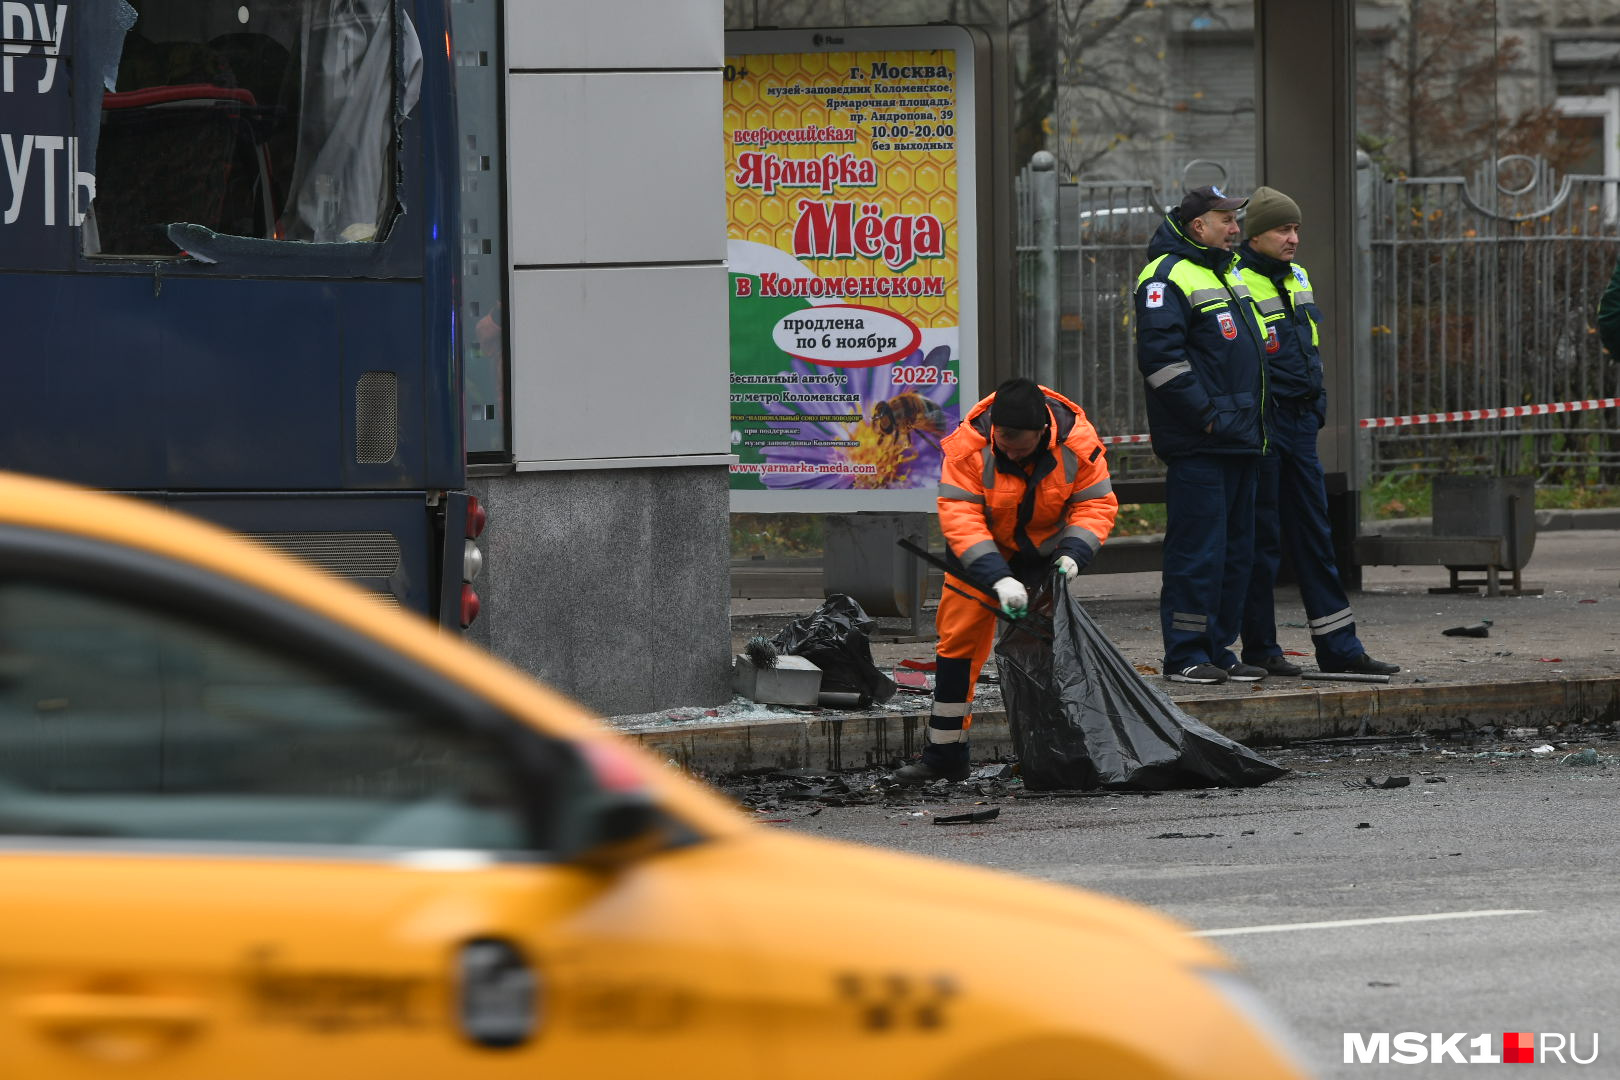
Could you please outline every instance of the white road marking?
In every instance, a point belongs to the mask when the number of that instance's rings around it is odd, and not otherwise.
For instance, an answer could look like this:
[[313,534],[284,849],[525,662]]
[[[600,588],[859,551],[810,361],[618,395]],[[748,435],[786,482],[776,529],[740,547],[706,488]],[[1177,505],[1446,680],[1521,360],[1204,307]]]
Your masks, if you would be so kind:
[[1279,924],[1195,931],[1193,936],[1212,937],[1279,932],[1340,928],[1380,924],[1391,924],[1542,913],[1540,911],[1527,909],[1500,909],[1383,917],[1287,924]]

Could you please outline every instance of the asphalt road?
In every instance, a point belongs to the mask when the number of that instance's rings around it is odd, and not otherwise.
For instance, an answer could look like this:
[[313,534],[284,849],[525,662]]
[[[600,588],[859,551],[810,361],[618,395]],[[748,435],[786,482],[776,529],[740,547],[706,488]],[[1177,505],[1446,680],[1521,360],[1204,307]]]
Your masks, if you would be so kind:
[[[1472,1066],[1343,1064],[1345,1032],[1488,1033],[1499,1051],[1503,1032],[1562,1032],[1586,1058],[1596,1033],[1601,1055],[1594,1065],[1551,1065],[1587,1076],[1620,1075],[1620,1003],[1617,998],[1620,910],[1613,865],[1620,833],[1620,763],[1583,767],[1564,763],[1568,753],[1587,747],[1611,756],[1620,746],[1573,731],[1471,745],[1438,741],[1365,747],[1302,747],[1271,753],[1295,772],[1260,789],[1018,799],[1016,785],[959,786],[948,797],[882,795],[869,786],[875,775],[848,778],[852,795],[806,799],[805,782],[736,782],[729,790],[779,827],[964,861],[1106,892],[1150,905],[1201,932],[1225,931],[1218,940],[1301,1035],[1304,1057],[1320,1077],[1353,1077],[1395,1068],[1403,1076],[1453,1075]],[[999,806],[997,821],[935,828],[933,816]],[[1386,790],[1365,786],[1392,776],[1410,776],[1410,785]],[[1523,753],[1546,742],[1560,749],[1538,756],[1474,756]],[[1347,920],[1370,920],[1353,926],[1308,926]]]

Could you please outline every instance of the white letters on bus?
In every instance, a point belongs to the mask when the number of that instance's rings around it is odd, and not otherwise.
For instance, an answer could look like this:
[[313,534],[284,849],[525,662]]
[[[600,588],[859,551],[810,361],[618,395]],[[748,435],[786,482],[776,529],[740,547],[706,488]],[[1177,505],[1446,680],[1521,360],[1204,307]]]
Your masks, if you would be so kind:
[[[15,224],[21,215],[32,176],[39,176],[43,226],[58,225],[59,177],[66,188],[62,193],[68,212],[61,224],[82,225],[87,207],[95,196],[95,177],[78,170],[78,138],[55,135],[44,135],[0,133],[0,153],[3,157],[10,190],[10,200],[0,200],[6,207],[0,221],[7,225]],[[58,153],[65,153],[67,160],[58,168]],[[86,194],[80,199],[81,188]]]
[[0,5],[0,35],[8,41],[0,58],[0,92],[13,93],[15,88],[15,57],[34,55],[36,48],[45,58],[44,70],[36,86],[36,93],[43,94],[50,92],[54,82],[66,24],[68,5],[55,5],[54,15],[48,5],[40,3],[29,4],[15,0],[5,0]]

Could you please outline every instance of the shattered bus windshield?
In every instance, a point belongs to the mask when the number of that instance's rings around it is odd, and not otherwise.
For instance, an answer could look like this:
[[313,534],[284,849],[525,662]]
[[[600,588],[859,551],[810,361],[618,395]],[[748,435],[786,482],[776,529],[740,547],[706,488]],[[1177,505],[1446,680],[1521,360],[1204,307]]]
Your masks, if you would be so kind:
[[415,103],[421,54],[408,18],[396,17],[391,0],[249,0],[239,5],[193,0],[133,0],[112,77],[103,89],[94,200],[83,231],[86,254],[108,256],[174,256],[185,248],[175,237],[203,231],[243,238],[325,244],[382,240],[398,203],[397,120]]

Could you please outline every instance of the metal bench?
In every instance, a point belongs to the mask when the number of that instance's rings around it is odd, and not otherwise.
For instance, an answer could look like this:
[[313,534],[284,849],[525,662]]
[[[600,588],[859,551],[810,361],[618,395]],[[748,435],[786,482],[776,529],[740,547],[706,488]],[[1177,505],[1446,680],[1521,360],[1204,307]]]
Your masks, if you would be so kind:
[[[1511,581],[1506,595],[1539,595],[1542,589],[1524,587],[1520,574],[1533,552],[1536,534],[1534,511],[1534,478],[1526,476],[1490,477],[1444,476],[1433,479],[1432,536],[1361,536],[1355,543],[1356,561],[1362,565],[1444,565],[1450,573],[1450,585],[1429,589],[1433,593],[1477,592],[1482,586],[1488,596],[1503,596],[1502,577],[1505,572]],[[1465,579],[1460,575],[1467,572],[1483,573],[1483,578]]]

